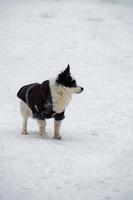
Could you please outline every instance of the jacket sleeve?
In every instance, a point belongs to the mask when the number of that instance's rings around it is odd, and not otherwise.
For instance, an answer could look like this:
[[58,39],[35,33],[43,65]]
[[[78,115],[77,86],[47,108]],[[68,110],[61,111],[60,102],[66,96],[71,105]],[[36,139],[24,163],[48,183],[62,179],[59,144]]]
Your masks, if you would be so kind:
[[59,121],[64,119],[65,117],[64,113],[66,112],[64,111],[61,113],[57,113],[54,117],[56,121]]

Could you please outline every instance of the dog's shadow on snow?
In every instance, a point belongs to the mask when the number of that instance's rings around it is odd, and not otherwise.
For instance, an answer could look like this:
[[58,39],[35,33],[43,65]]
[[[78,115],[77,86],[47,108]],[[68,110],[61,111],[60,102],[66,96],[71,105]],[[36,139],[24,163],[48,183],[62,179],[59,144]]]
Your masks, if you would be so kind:
[[99,136],[98,133],[97,133],[93,131],[86,133],[84,133],[81,135],[82,134],[78,135],[71,135],[68,133],[64,132],[62,135],[62,136],[61,140],[55,139],[54,138],[53,134],[51,132],[47,132],[45,136],[40,136],[40,134],[36,131],[29,131],[28,135],[21,135],[21,137],[23,137],[29,140],[43,141],[62,143],[82,143],[86,142],[85,143],[91,140],[95,140]]
[[36,140],[43,141],[54,141],[59,142],[63,143],[62,142],[66,143],[71,142],[69,143],[74,142],[82,141],[83,139],[84,138],[76,137],[69,135],[66,133],[63,134],[61,139],[60,140],[56,139],[54,139],[54,134],[53,136],[51,132],[47,132],[45,136],[40,136],[40,134],[36,131],[29,131],[27,135],[19,135],[20,138],[20,136],[23,137],[25,139],[30,140],[34,140],[38,141]]

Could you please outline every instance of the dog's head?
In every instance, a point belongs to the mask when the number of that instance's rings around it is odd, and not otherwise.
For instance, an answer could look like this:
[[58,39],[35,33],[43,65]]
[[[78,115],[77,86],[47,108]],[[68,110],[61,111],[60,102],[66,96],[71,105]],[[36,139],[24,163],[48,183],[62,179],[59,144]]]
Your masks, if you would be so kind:
[[78,86],[76,81],[71,75],[70,70],[70,66],[68,65],[66,69],[58,75],[57,80],[56,78],[56,83],[61,85],[69,89],[71,93],[80,93],[85,89],[82,87]]

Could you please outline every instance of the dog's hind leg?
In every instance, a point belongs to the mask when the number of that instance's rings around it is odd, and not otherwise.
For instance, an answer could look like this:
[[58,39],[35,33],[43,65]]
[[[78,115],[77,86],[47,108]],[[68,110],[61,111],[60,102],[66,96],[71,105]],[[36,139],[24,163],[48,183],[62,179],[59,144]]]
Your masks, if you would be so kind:
[[22,135],[27,135],[28,134],[27,129],[27,124],[28,118],[23,118],[23,123],[22,132],[21,130]]
[[28,134],[27,129],[27,122],[29,117],[32,116],[32,112],[31,109],[26,105],[28,104],[26,104],[22,101],[20,101],[20,109],[23,120],[22,134],[25,135],[27,135]]
[[54,121],[54,138],[60,140],[61,138],[60,133],[60,129],[62,120],[59,121],[55,120]]
[[39,130],[40,136],[45,136],[46,134],[46,121],[44,120],[40,120],[38,119],[37,121],[39,125]]

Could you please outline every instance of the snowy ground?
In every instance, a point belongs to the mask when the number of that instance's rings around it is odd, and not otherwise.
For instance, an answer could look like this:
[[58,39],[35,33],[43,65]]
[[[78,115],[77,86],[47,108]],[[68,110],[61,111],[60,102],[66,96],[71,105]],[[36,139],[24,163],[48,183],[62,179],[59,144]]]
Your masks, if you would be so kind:
[[[18,1],[0,0],[0,103],[1,107],[0,114],[0,200],[113,200],[133,200],[133,65],[132,67],[133,59],[132,55],[133,51],[133,6],[132,1],[116,0],[65,1],[57,0],[44,1],[42,0]],[[41,82],[46,79],[52,77],[65,68],[68,63],[71,64],[71,69],[80,84],[86,89],[80,96],[76,94],[66,112],[66,116],[62,128],[62,135],[63,139],[60,141],[53,140],[53,120],[48,120],[47,137],[41,139],[37,132],[37,125],[35,121],[30,120],[29,125],[29,131],[30,135],[24,136],[20,135],[22,119],[19,114],[18,101],[16,94],[18,90],[23,84],[35,82]]]

